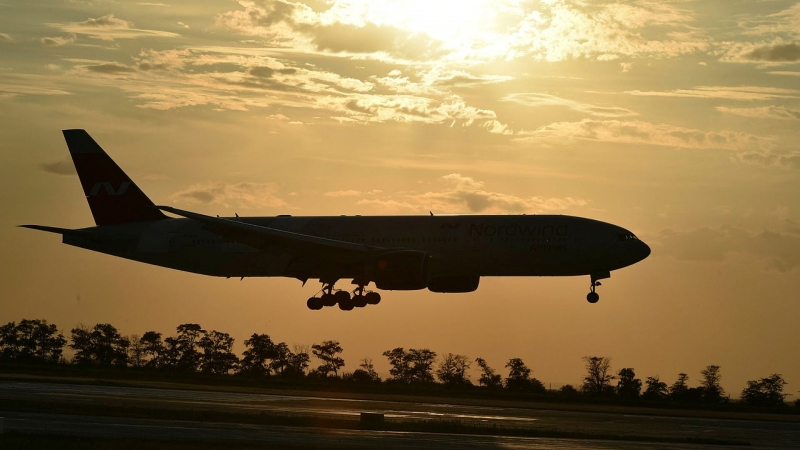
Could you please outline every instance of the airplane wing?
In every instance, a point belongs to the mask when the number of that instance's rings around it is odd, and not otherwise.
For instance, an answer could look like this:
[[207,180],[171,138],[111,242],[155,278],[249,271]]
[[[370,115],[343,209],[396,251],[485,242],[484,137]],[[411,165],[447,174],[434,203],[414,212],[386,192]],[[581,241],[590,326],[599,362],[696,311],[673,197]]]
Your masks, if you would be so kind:
[[324,238],[256,225],[236,220],[209,216],[191,212],[167,206],[157,206],[160,210],[204,223],[209,231],[226,237],[237,242],[256,248],[262,248],[269,245],[281,245],[293,248],[304,248],[310,250],[324,251],[355,256],[364,256],[379,248],[365,245]]

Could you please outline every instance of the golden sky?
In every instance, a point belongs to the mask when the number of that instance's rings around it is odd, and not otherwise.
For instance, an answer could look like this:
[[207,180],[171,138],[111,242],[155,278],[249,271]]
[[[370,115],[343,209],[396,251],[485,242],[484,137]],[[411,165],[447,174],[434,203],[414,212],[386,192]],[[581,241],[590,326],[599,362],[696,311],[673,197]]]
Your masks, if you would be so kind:
[[[125,335],[153,330],[169,333],[180,323],[193,322],[234,335],[240,344],[252,332],[265,332],[292,345],[340,339],[350,371],[366,355],[388,371],[380,352],[400,345],[482,357],[497,369],[510,357],[521,357],[546,384],[579,383],[584,355],[611,356],[613,368],[634,367],[639,377],[658,375],[670,384],[683,371],[696,382],[704,365],[722,365],[724,386],[736,396],[747,380],[781,372],[795,395],[800,376],[797,348],[800,336],[800,2],[778,0],[322,0],[4,1],[0,6],[0,322],[41,317],[68,329],[79,323],[113,322]],[[94,224],[59,130],[84,127],[157,203],[219,215],[307,215],[469,213],[562,213],[605,220],[632,230],[654,249],[650,258],[603,281],[600,304],[587,304],[588,278],[484,279],[476,294],[445,295],[421,292],[387,293],[381,305],[347,313],[332,309],[309,312],[304,303],[320,286],[286,279],[221,280],[148,266],[61,245],[57,237],[13,227],[29,223],[78,228]]]

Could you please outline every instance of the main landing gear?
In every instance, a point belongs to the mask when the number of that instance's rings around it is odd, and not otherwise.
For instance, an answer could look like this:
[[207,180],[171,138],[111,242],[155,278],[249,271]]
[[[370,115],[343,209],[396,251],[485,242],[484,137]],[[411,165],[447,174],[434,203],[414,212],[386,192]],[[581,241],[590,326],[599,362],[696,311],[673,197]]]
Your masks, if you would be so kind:
[[338,304],[340,310],[349,311],[355,308],[362,308],[368,305],[376,305],[381,302],[381,297],[379,293],[365,290],[366,284],[358,284],[358,287],[353,291],[353,295],[344,290],[336,290],[334,293],[334,283],[327,283],[323,282],[322,296],[309,298],[307,302],[307,307],[312,310],[320,310],[324,307],[331,307]]

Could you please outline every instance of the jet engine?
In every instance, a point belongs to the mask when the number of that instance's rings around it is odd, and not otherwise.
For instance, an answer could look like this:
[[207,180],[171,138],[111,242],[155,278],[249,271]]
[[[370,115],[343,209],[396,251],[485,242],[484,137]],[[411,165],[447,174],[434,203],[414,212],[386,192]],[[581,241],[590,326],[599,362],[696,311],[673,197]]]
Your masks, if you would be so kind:
[[472,292],[477,290],[480,280],[480,276],[447,276],[443,277],[437,277],[431,278],[428,284],[428,289],[433,292],[442,293],[461,293]]
[[430,256],[424,252],[409,250],[401,250],[381,254],[376,257],[372,269],[372,277],[378,289],[389,290],[414,290],[423,289],[428,286]]

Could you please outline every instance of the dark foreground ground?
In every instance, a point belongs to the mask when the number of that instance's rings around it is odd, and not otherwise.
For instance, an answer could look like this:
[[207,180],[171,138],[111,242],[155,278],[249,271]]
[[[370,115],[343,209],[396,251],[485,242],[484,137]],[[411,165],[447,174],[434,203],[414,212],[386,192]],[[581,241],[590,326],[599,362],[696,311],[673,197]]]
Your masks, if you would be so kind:
[[[460,449],[712,449],[716,448],[781,449],[800,448],[800,424],[790,417],[777,420],[753,420],[712,417],[680,417],[680,411],[672,411],[673,415],[657,415],[615,411],[554,410],[546,404],[517,407],[455,404],[444,401],[429,402],[376,399],[356,399],[309,395],[282,395],[259,393],[9,381],[0,380],[0,416],[4,416],[5,435],[0,436],[0,448],[182,448],[180,442],[192,442],[192,449],[214,448],[222,442],[226,448],[330,448],[377,449],[391,448]],[[386,415],[386,424],[365,426],[358,421],[360,412],[378,412]]]

